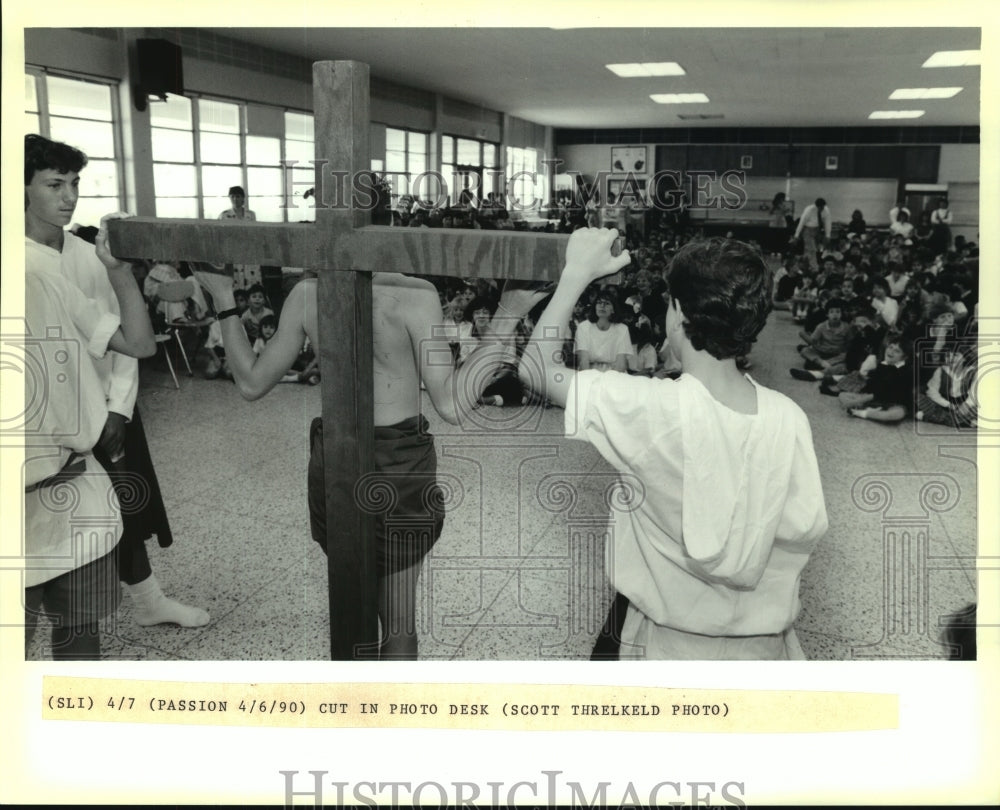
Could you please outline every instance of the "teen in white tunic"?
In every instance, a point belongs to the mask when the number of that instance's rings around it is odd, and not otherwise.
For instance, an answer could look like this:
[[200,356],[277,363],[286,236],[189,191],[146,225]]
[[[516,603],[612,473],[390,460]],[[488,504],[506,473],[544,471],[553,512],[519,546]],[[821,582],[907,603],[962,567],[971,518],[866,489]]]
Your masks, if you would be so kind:
[[783,659],[803,657],[792,628],[799,609],[799,579],[806,562],[828,525],[820,478],[808,421],[799,407],[784,395],[759,385],[736,368],[735,358],[747,352],[767,319],[771,275],[757,251],[734,240],[714,239],[685,245],[672,263],[669,279],[671,298],[666,324],[671,346],[678,347],[684,373],[677,381],[570,371],[561,365],[542,337],[567,321],[574,302],[589,283],[620,268],[629,258],[609,254],[614,232],[581,229],[571,237],[564,271],[555,295],[536,326],[529,349],[544,369],[542,379],[530,379],[531,364],[522,364],[525,381],[565,406],[566,436],[591,442],[616,469],[641,481],[639,497],[628,510],[614,511],[606,558],[613,585],[631,601],[622,634],[622,657],[677,659]]

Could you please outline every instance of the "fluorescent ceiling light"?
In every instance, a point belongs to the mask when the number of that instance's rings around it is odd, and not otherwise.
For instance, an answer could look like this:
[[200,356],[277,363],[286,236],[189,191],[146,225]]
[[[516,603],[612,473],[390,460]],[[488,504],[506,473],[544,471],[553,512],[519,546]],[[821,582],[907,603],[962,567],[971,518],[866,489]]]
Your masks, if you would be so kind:
[[958,87],[936,87],[934,88],[906,88],[894,90],[888,99],[893,100],[928,99],[940,99],[951,98],[958,94],[964,88]]
[[676,93],[672,94],[651,94],[650,97],[654,102],[662,104],[708,103],[710,99],[703,93]]
[[660,62],[658,63],[631,63],[609,64],[605,66],[619,77],[679,76],[687,73],[677,62]]
[[869,119],[898,119],[919,118],[925,114],[925,110],[883,110],[879,111],[874,111],[869,115]]
[[922,67],[927,68],[949,67],[975,65],[981,65],[981,50],[967,50],[965,51],[940,51],[935,53],[924,62]]

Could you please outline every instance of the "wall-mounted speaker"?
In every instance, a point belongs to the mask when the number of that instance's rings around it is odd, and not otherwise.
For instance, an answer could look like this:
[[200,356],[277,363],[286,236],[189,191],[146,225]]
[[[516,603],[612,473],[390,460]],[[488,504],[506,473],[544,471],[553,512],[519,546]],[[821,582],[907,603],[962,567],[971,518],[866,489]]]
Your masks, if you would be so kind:
[[181,47],[165,39],[141,38],[136,40],[136,62],[135,101],[137,109],[144,111],[148,97],[153,96],[165,101],[168,94],[183,95],[184,89]]

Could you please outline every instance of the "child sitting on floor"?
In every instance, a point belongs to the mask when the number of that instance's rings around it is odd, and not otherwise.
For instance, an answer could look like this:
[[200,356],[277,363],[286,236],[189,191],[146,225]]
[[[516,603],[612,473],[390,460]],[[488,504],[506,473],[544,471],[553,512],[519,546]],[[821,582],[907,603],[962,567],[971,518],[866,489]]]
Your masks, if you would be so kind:
[[866,384],[868,373],[877,366],[877,359],[887,331],[876,320],[874,312],[865,305],[858,305],[853,312],[852,323],[853,333],[845,353],[844,373],[811,372],[822,377],[819,389],[822,394],[836,396],[842,391],[860,393]]
[[249,306],[240,316],[252,345],[260,335],[259,326],[262,319],[268,315],[274,317],[274,312],[267,305],[267,301],[264,289],[260,284],[254,284],[247,290]]
[[837,373],[843,373],[843,364],[846,357],[846,350],[851,334],[851,327],[843,319],[844,305],[841,299],[832,298],[827,301],[825,308],[826,320],[818,325],[811,333],[806,330],[800,331],[800,338],[805,342],[796,347],[805,361],[804,369],[792,368],[789,373],[797,379],[813,381],[817,378],[809,372],[814,371]]
[[915,405],[917,420],[962,428],[977,426],[977,407],[975,386],[977,366],[976,344],[970,344],[964,347],[952,346],[946,361],[935,369],[924,391],[918,393]]
[[797,323],[804,323],[814,307],[816,306],[818,293],[816,289],[813,285],[813,281],[810,275],[803,275],[799,284],[796,288],[792,300],[792,311],[793,321]]
[[866,382],[860,393],[842,392],[837,397],[851,416],[880,422],[891,423],[902,421],[913,408],[913,373],[908,342],[899,335],[889,335],[885,342],[882,361],[868,374]]
[[269,340],[273,337],[277,330],[277,318],[273,315],[267,315],[260,319],[259,328],[259,336],[252,346],[254,353],[259,357],[263,351]]

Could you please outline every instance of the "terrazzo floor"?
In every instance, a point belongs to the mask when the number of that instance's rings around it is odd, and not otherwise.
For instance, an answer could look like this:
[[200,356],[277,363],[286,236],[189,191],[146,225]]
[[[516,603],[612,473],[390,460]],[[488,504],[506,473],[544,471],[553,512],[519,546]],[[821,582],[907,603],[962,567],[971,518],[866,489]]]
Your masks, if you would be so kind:
[[[127,595],[102,640],[105,657],[117,660],[323,660],[329,657],[326,561],[310,537],[305,498],[308,423],[320,410],[319,387],[281,384],[260,402],[245,402],[230,383],[180,375],[177,391],[159,357],[144,362],[140,406],[176,541],[169,549],[147,542],[154,572],[169,595],[209,610],[212,623],[200,629],[136,625]],[[562,412],[559,408],[483,408],[473,424],[455,428],[438,419],[425,395],[424,406],[437,440],[439,474],[447,494],[448,517],[440,541],[425,562],[419,588],[420,655],[423,659],[523,660],[587,658],[612,596],[604,577],[603,536],[609,500],[615,501],[614,473],[590,446],[561,438]],[[773,314],[752,355],[754,379],[793,397],[810,416],[831,526],[803,573],[798,634],[808,658],[823,660],[944,658],[940,637],[942,617],[975,600],[977,491],[975,433],[908,423],[890,426],[852,419],[813,385],[791,379],[798,328],[781,312]],[[28,651],[28,659],[49,658],[48,633],[43,624]]]

